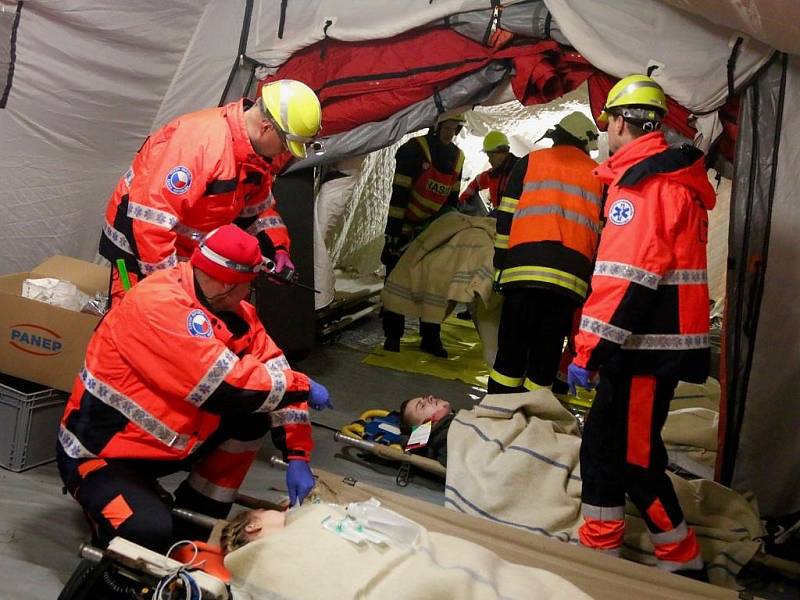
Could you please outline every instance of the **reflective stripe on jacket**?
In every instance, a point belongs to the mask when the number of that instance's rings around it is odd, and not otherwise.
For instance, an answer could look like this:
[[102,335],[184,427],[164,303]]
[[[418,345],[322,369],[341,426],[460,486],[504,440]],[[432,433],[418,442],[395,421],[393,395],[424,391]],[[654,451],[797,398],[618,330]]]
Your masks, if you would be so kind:
[[420,146],[428,166],[415,181],[411,190],[411,196],[404,215],[406,220],[415,224],[420,223],[437,214],[447,200],[454,188],[458,183],[464,160],[464,154],[459,150],[457,160],[454,171],[448,173],[440,171],[434,165],[427,139],[422,136],[415,139]]
[[236,314],[229,317],[233,330],[198,300],[191,264],[183,263],[176,268],[160,271],[137,284],[101,321],[88,346],[84,366],[77,377],[62,420],[58,439],[68,455],[74,458],[92,457],[179,460],[189,455],[218,427],[222,413],[270,412],[274,440],[288,458],[309,459],[312,443],[307,407],[309,377],[291,369],[282,352],[266,334],[252,305],[242,301]]
[[525,286],[546,287],[568,295],[580,303],[586,297],[592,262],[600,229],[599,219],[602,201],[602,186],[591,174],[597,165],[586,153],[572,146],[560,145],[552,148],[534,151],[517,163],[498,210],[495,265],[499,269],[498,280],[503,287]]
[[606,206],[607,223],[602,234],[592,281],[592,293],[584,306],[579,335],[576,339],[576,364],[594,370],[600,367],[700,382],[707,377],[709,362],[709,302],[706,266],[708,223],[707,211],[715,205],[715,192],[708,181],[701,152],[690,146],[669,149],[662,133],[654,132],[629,143],[595,170],[599,179],[610,186]]
[[278,156],[271,162],[255,153],[246,131],[243,100],[219,108],[207,109],[179,117],[148,137],[135,157],[131,166],[118,183],[107,205],[99,252],[113,264],[119,258],[125,259],[128,271],[145,276],[158,270],[176,265],[179,258],[187,258],[201,239],[216,227],[233,222],[275,247],[289,248],[289,236],[283,221],[275,209],[271,192],[274,170],[283,164]]

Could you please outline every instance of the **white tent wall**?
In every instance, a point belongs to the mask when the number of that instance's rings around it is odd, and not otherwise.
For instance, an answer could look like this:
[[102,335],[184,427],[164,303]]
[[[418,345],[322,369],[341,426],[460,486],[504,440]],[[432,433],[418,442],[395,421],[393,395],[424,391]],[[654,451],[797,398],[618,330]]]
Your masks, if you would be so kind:
[[728,408],[722,481],[736,488],[755,492],[762,514],[772,516],[789,514],[800,510],[800,486],[796,483],[800,468],[800,408],[797,382],[800,377],[800,305],[797,301],[797,291],[800,287],[800,246],[797,242],[797,232],[800,225],[797,196],[797,176],[800,154],[797,142],[800,131],[800,57],[790,56],[786,70],[785,91],[781,89],[782,61],[775,61],[746,94],[740,115],[740,138],[737,144],[737,167],[732,198],[732,221],[731,254],[736,268],[729,273],[727,335]]
[[[16,57],[13,80],[6,108],[0,111],[0,238],[0,274],[27,270],[55,253],[90,259],[95,257],[105,202],[146,136],[172,109],[180,111],[179,102],[165,103],[166,96],[177,97],[189,87],[183,82],[173,87],[172,80],[193,68],[202,74],[204,61],[184,61],[188,48],[192,48],[198,24],[211,25],[204,17],[206,1],[164,2],[153,0],[130,3],[100,3],[88,0],[41,0],[23,5],[16,40]],[[188,93],[195,108],[216,103],[225,80],[207,98]],[[231,36],[234,52],[241,27],[239,23]],[[235,54],[226,49],[228,68]]]
[[[171,79],[150,129],[155,130],[180,115],[204,108],[218,105],[230,72],[238,56],[238,50],[245,13],[245,2],[232,2],[228,0],[207,0],[197,3],[205,6],[196,16],[187,33],[188,37],[178,62],[173,68]],[[258,22],[251,21],[250,36],[258,33]],[[166,23],[167,28],[161,35],[169,35],[170,24]]]

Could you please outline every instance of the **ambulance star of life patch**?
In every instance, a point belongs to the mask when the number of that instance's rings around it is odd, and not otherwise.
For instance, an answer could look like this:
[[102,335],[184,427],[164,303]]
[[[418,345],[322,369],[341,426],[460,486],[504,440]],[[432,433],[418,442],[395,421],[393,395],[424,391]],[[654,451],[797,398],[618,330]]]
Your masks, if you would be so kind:
[[607,214],[610,222],[615,225],[624,225],[630,222],[633,218],[635,210],[632,202],[626,199],[618,199],[612,203]]
[[185,193],[190,189],[192,181],[192,175],[190,170],[184,166],[176,166],[167,174],[165,183],[170,192],[177,195],[181,195]]
[[201,337],[208,338],[212,337],[212,327],[206,314],[201,309],[195,309],[190,312],[187,318],[186,326],[189,334],[195,337]]

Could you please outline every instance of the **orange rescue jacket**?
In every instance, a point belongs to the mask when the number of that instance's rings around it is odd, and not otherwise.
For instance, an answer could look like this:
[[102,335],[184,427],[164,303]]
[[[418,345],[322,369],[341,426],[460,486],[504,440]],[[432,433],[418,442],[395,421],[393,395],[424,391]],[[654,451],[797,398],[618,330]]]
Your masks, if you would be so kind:
[[276,248],[289,249],[289,235],[277,210],[271,191],[274,171],[286,162],[279,160],[270,161],[255,153],[246,130],[243,100],[222,107],[203,110],[178,117],[147,138],[128,170],[120,180],[108,203],[99,248],[99,253],[113,263],[122,257],[131,273],[142,276],[176,265],[179,258],[188,258],[201,239],[212,230],[224,224],[234,223]]
[[519,158],[510,153],[499,167],[485,170],[472,180],[459,197],[459,204],[464,204],[475,194],[480,190],[488,189],[490,202],[493,208],[497,208],[503,196],[512,170]]
[[218,428],[223,413],[270,412],[273,439],[288,459],[309,460],[312,444],[307,405],[309,377],[291,369],[282,352],[267,335],[252,305],[242,301],[236,314],[226,316],[226,322],[209,310],[197,295],[191,264],[183,263],[176,268],[159,271],[133,287],[123,300],[104,317],[89,343],[83,367],[74,385],[62,419],[58,437],[63,450],[72,458],[116,458],[174,460],[186,458]]
[[707,211],[713,208],[717,197],[706,175],[702,153],[694,147],[669,148],[661,132],[653,132],[628,144],[596,169],[596,176],[609,187],[606,205],[606,225],[602,234],[591,284],[592,292],[585,305],[576,344],[576,364],[592,370],[600,368],[703,382],[707,377],[709,365],[709,303],[706,254],[708,227]]

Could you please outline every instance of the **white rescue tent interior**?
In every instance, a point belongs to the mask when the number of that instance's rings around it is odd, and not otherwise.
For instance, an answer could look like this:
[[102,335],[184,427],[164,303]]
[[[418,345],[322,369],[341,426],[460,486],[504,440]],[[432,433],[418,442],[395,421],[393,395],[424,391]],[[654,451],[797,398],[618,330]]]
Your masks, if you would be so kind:
[[[649,70],[671,98],[694,115],[695,145],[711,150],[724,128],[718,111],[735,95],[740,100],[733,160],[716,166],[732,181],[724,266],[726,283],[721,351],[720,449],[715,480],[738,490],[755,493],[762,515],[775,517],[800,512],[800,435],[800,413],[795,382],[800,374],[800,304],[795,300],[800,284],[800,248],[793,235],[798,225],[795,178],[800,165],[800,59],[800,4],[785,0],[507,0],[427,0],[348,2],[341,0],[291,0],[88,2],[84,0],[1,1],[0,9],[0,275],[26,271],[56,253],[95,261],[103,211],[110,192],[147,135],[178,115],[237,98],[300,51],[326,39],[348,42],[389,39],[417,28],[448,27],[479,41],[499,27],[522,36],[537,33],[576,51],[597,70],[616,78]],[[465,79],[382,120],[325,136],[326,154],[289,167],[289,171],[346,161],[371,152],[391,161],[390,148],[406,136],[432,124],[438,113],[512,100],[506,72],[491,77],[482,72],[481,86]],[[13,520],[3,523],[5,543],[14,541]],[[15,474],[3,474],[3,486],[14,486]],[[60,490],[40,485],[39,494],[60,494]]]

